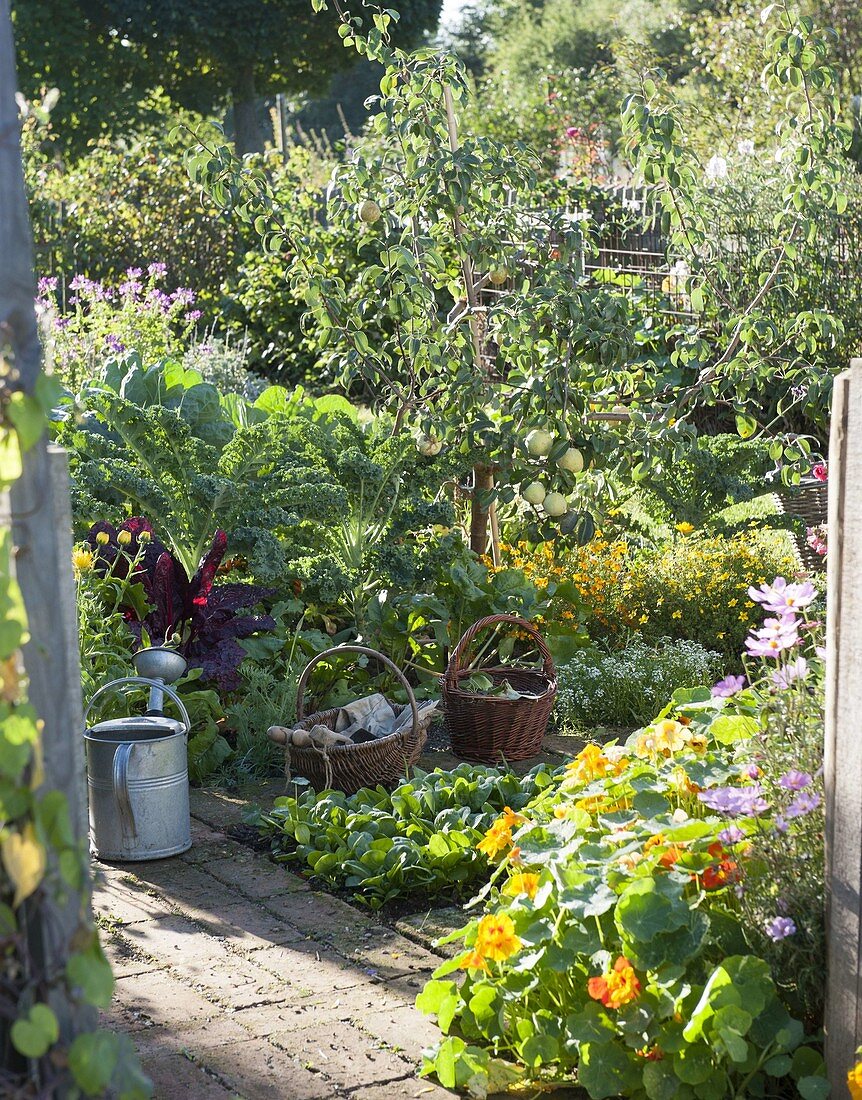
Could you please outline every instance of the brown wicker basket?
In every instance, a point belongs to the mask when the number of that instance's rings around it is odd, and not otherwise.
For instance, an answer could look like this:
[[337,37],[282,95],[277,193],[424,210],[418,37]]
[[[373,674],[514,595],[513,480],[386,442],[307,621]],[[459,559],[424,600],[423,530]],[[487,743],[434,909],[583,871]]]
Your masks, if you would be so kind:
[[[442,681],[442,693],[446,721],[454,754],[462,759],[489,764],[526,759],[539,753],[557,691],[556,674],[550,651],[535,627],[527,621],[516,616],[497,614],[480,619],[466,631],[453,651]],[[465,667],[468,651],[478,633],[496,624],[508,624],[528,634],[535,641],[543,661],[543,671],[507,666],[480,669],[498,685],[507,679],[515,690],[532,692],[538,698],[510,700],[463,690],[460,684],[477,670]]]
[[796,490],[785,490],[774,494],[779,512],[790,517],[798,520],[801,529],[791,531],[797,558],[802,569],[810,571],[821,571],[826,569],[826,557],[818,554],[807,542],[806,529],[824,524],[827,520],[827,501],[828,493],[827,484],[815,479],[804,479]]
[[339,707],[304,716],[304,692],[313,667],[326,658],[344,653],[365,654],[381,662],[399,678],[407,694],[408,704],[391,704],[397,715],[409,708],[412,712],[413,723],[404,730],[372,741],[357,744],[330,746],[325,749],[285,745],[285,772],[289,781],[292,773],[305,776],[317,790],[334,789],[352,794],[363,787],[394,786],[403,781],[408,767],[416,762],[427,739],[427,728],[432,718],[431,713],[423,720],[420,716],[413,691],[400,669],[385,655],[367,647],[355,645],[341,645],[317,654],[305,667],[298,682],[295,728],[308,729],[320,724],[334,729]]

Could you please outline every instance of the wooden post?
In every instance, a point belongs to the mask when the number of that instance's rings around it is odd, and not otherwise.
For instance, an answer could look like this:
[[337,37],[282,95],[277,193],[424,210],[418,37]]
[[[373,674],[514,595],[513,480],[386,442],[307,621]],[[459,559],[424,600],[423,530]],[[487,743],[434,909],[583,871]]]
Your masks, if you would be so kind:
[[[30,639],[22,651],[28,682],[28,697],[42,721],[45,768],[44,791],[59,790],[67,797],[74,837],[84,846],[87,838],[82,736],[81,692],[74,579],[71,565],[72,531],[68,471],[64,452],[51,448],[43,437],[24,455],[23,474],[2,504],[0,520],[13,529],[15,571],[27,614]],[[0,0],[0,267],[0,334],[11,349],[14,373],[2,381],[7,387],[32,393],[42,366],[34,304],[35,292],[31,236],[21,160],[15,62],[9,0]],[[26,932],[29,950],[49,975],[62,972],[79,928],[92,926],[89,883],[78,892],[67,890],[63,896],[46,895],[37,906],[26,907]],[[70,1001],[63,985],[56,983],[49,998],[67,1043],[77,1033],[93,1029],[96,1019],[95,1009],[84,1009]]]
[[827,656],[826,669],[826,727],[824,772],[826,796],[827,1001],[825,1026],[827,1068],[834,1100],[847,1100],[847,1073],[857,1060],[856,1050],[862,1043],[862,737],[859,730],[862,711],[862,359],[853,359],[849,370],[836,378],[833,397],[829,468]]

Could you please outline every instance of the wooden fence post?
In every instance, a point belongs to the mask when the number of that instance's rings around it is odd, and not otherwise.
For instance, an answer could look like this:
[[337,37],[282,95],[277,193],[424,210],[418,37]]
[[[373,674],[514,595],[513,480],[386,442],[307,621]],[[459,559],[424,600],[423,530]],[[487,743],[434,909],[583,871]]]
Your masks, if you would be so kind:
[[826,1051],[827,1067],[834,1100],[846,1100],[849,1094],[846,1079],[848,1070],[856,1063],[856,1050],[862,1043],[862,725],[862,499],[862,359],[853,359],[849,369],[836,379],[833,398],[829,469],[827,657],[826,672],[826,735],[825,740],[827,963]]

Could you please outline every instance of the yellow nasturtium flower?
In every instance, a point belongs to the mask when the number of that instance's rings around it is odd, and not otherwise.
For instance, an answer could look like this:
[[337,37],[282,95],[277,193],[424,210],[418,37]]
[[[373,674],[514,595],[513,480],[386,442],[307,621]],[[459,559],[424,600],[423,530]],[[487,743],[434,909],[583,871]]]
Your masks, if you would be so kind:
[[511,876],[506,883],[502,890],[503,894],[514,897],[525,895],[532,899],[534,898],[537,892],[539,883],[539,874],[530,872],[520,872]]
[[847,1080],[848,1089],[852,1100],[862,1100],[862,1061],[859,1061],[852,1069],[848,1071]]
[[475,950],[481,957],[503,962],[521,949],[522,942],[515,932],[514,923],[506,913],[487,914],[479,921]]

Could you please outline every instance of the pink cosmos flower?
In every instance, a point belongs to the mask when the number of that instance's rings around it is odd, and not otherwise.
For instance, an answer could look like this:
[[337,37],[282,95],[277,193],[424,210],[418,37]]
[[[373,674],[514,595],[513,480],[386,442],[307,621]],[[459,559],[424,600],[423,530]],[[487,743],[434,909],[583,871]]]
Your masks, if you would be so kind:
[[765,584],[758,588],[750,587],[748,593],[751,599],[763,606],[765,610],[780,614],[792,613],[809,605],[816,597],[816,590],[810,581],[799,583],[788,583],[785,578],[778,576],[771,585]]
[[786,650],[791,648],[799,643],[798,624],[794,616],[779,618],[769,618],[765,620],[763,627],[752,632],[745,641],[747,654],[754,657],[777,658]]
[[711,688],[711,695],[714,697],[731,697],[742,689],[745,685],[745,677],[741,675],[735,675],[731,674],[718,682]]
[[779,689],[786,690],[794,680],[803,679],[807,676],[808,670],[808,664],[805,658],[800,656],[793,661],[789,662],[773,672],[771,677],[773,682]]

